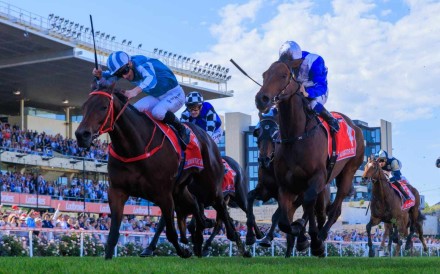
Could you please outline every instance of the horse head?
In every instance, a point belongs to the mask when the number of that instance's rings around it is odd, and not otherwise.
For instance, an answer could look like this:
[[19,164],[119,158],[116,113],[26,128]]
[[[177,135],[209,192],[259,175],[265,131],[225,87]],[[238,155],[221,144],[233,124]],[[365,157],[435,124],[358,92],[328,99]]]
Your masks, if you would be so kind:
[[[114,104],[114,98],[113,94],[120,94],[120,90],[114,89],[114,85],[106,86],[99,84],[93,84],[89,97],[83,105],[82,108],[83,119],[75,132],[79,147],[90,147],[93,140],[103,133],[107,132],[112,130],[115,121]],[[124,95],[116,97],[120,100]],[[125,104],[126,98],[124,102]]]
[[274,158],[275,144],[275,139],[279,129],[277,121],[277,117],[270,116],[268,117],[264,117],[260,115],[260,126],[254,130],[253,135],[257,138],[257,142],[259,150],[258,162],[260,166],[264,168],[269,169],[272,162]]
[[300,90],[302,86],[299,82],[296,81],[295,76],[292,69],[292,64],[287,61],[275,61],[263,74],[263,84],[258,93],[256,94],[255,101],[257,109],[261,112],[264,113],[268,111],[272,105],[289,98]]
[[387,180],[387,178],[382,169],[379,165],[378,161],[370,158],[364,168],[364,171],[362,177],[362,182],[366,182],[366,181],[370,180],[374,183],[378,182],[382,180]]

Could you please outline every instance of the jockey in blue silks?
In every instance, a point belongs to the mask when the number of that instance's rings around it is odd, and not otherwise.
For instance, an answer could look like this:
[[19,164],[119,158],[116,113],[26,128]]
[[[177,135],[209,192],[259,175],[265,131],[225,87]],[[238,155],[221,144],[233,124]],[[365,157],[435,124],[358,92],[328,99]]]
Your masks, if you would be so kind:
[[125,90],[124,94],[128,99],[132,98],[143,92],[149,95],[140,99],[134,105],[139,111],[143,112],[147,111],[151,113],[153,117],[166,123],[174,127],[178,132],[183,144],[184,150],[190,139],[190,132],[179,120],[174,113],[182,107],[185,101],[185,95],[174,74],[169,68],[160,61],[156,59],[146,57],[141,55],[131,56],[122,51],[117,51],[110,54],[107,61],[107,66],[109,70],[102,72],[102,69],[93,69],[93,75],[99,79],[101,83],[109,85],[123,78],[127,80],[135,86],[132,90]]
[[339,131],[339,123],[324,107],[328,97],[327,76],[328,69],[325,65],[324,59],[321,56],[301,50],[300,46],[295,41],[286,41],[281,47],[279,51],[279,60],[284,62],[287,61],[293,61],[292,64],[293,72],[297,81],[303,85],[305,89],[305,95],[309,100],[309,108],[324,119],[329,125],[333,133]]
[[402,178],[403,177],[401,171],[402,165],[400,161],[394,157],[389,157],[387,152],[384,150],[380,150],[376,155],[376,157],[382,169],[386,171],[391,173],[391,177],[389,179],[392,184],[397,187],[404,197],[404,203],[405,203],[410,200],[408,199],[410,198],[399,182]]
[[216,112],[214,108],[209,102],[204,102],[202,95],[198,92],[194,91],[189,93],[186,97],[186,109],[181,115],[181,122],[188,122],[196,124],[207,132],[218,145],[223,135],[223,131],[221,127],[222,122],[219,116]]

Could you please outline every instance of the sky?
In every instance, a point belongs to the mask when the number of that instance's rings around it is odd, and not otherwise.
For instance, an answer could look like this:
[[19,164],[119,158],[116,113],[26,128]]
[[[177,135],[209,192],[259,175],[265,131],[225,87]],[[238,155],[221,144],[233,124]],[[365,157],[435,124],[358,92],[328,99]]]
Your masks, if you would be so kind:
[[116,36],[117,41],[132,40],[134,45],[143,44],[142,48],[151,51],[156,47],[211,63],[229,67],[232,78],[228,83],[228,89],[234,90],[234,97],[210,101],[221,115],[227,112],[241,112],[252,115],[253,124],[259,120],[253,99],[259,87],[239,72],[229,61],[232,57],[255,81],[262,82],[262,74],[278,57],[278,51],[283,41],[294,40],[305,50],[322,56],[328,68],[329,98],[326,104],[327,109],[344,113],[353,119],[365,121],[371,126],[380,126],[380,118],[392,122],[392,154],[403,163],[402,173],[419,191],[430,205],[440,202],[440,169],[435,167],[435,161],[440,155],[440,15],[440,1],[418,0],[335,0],[331,1],[285,0],[148,1],[135,0],[115,1],[94,1],[6,0],[5,2],[41,16],[46,16],[53,13],[85,25],[89,25],[89,15],[93,16],[94,28]]

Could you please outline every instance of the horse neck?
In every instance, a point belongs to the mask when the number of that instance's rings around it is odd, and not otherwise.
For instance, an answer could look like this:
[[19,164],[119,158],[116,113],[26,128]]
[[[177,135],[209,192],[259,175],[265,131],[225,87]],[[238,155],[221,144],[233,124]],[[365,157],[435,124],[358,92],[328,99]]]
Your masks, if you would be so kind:
[[[373,183],[372,191],[372,195],[375,197],[375,201],[383,205],[382,207],[387,206],[385,205],[391,204],[391,198],[393,194],[393,190],[390,186],[388,181],[386,180],[385,179],[385,174],[382,173],[382,176],[378,176],[377,180],[379,180],[375,183]],[[381,172],[380,170],[379,173]]]
[[[113,131],[108,132],[112,141],[113,148],[119,155],[137,155],[145,151],[146,143],[152,135],[152,127],[147,125],[152,123],[151,121],[143,118],[128,107],[127,107],[115,122]],[[120,101],[117,104],[115,99],[115,120],[122,109],[123,105]]]
[[292,95],[289,100],[285,101],[279,103],[279,128],[282,139],[294,138],[300,136],[305,132],[306,128],[307,119],[306,114],[304,110],[304,106],[301,97],[296,95]]

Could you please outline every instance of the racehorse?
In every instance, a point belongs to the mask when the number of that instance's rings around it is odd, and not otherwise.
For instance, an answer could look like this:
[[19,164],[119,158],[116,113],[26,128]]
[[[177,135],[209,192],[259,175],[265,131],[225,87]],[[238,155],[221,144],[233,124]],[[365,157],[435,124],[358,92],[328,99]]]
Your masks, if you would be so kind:
[[[111,260],[119,235],[119,230],[123,213],[124,205],[129,196],[141,197],[153,202],[160,207],[166,226],[166,234],[168,239],[174,246],[178,255],[183,258],[189,258],[192,254],[188,248],[180,246],[174,224],[174,210],[179,219],[185,212],[191,212],[196,219],[196,234],[193,238],[195,243],[193,252],[200,253],[203,242],[203,232],[206,218],[198,205],[202,203],[211,203],[221,218],[225,220],[227,236],[229,240],[240,242],[239,234],[235,229],[227,211],[222,195],[221,187],[224,170],[218,148],[212,139],[202,130],[196,126],[188,125],[199,141],[204,168],[200,170],[194,167],[182,170],[182,156],[177,153],[175,148],[163,132],[149,116],[136,110],[119,90],[113,89],[114,86],[100,86],[95,84],[89,97],[82,107],[83,119],[75,133],[79,146],[84,147],[90,147],[92,140],[103,133],[108,132],[112,141],[108,163],[109,184],[108,197],[112,220],[106,247],[105,258]],[[192,180],[199,182],[204,194],[203,200],[196,200],[186,187]]]
[[[355,173],[363,161],[364,147],[363,135],[361,129],[355,125],[347,116],[339,113],[353,131],[354,129],[356,144],[354,157],[339,160],[335,163],[333,168],[327,169],[328,161],[328,137],[321,122],[308,107],[308,99],[304,96],[305,92],[304,88],[295,78],[290,61],[276,61],[263,74],[263,85],[255,97],[255,102],[259,111],[265,113],[273,104],[277,105],[279,112],[280,142],[276,144],[274,160],[275,173],[279,189],[278,200],[281,212],[279,224],[280,229],[289,234],[294,234],[300,229],[292,229],[291,222],[293,217],[289,213],[292,209],[294,201],[303,193],[304,197],[303,206],[306,219],[296,221],[293,225],[302,227],[309,221],[309,233],[311,240],[311,251],[314,256],[324,256],[324,248],[323,241],[327,238],[328,232],[341,213],[341,205],[343,200],[349,193],[352,186],[352,181]],[[315,218],[314,208],[318,195],[332,179],[336,179],[337,192],[335,200],[329,207],[327,221],[322,229],[318,231]]]
[[[246,174],[238,163],[232,158],[228,156],[222,156],[222,157],[235,173],[234,182],[235,192],[224,192],[224,199],[226,204],[231,207],[239,207],[246,213],[248,206],[247,195],[249,187]],[[156,248],[159,238],[165,227],[165,224],[163,218],[161,218],[157,227],[153,238],[148,247],[142,252],[141,256],[152,256]],[[213,230],[210,236],[203,246],[203,255],[206,256],[209,254],[209,249],[215,236],[218,235],[223,223],[221,219],[218,218]],[[179,223],[180,237],[180,242],[187,244],[189,242],[186,236],[186,223]],[[202,193],[198,193],[196,190],[198,182],[192,182],[188,187],[190,192],[196,195],[196,199],[200,199],[197,195],[202,195]],[[259,229],[255,222],[247,229],[251,229],[255,228],[258,232]],[[192,229],[192,225],[190,224],[190,232]]]
[[[420,196],[417,189],[408,184],[406,185],[414,195],[415,199],[415,204],[412,208],[403,210],[401,208],[401,198],[392,187],[388,178],[376,160],[369,159],[362,176],[363,180],[372,179],[372,185],[371,216],[366,228],[368,237],[369,256],[373,258],[374,252],[372,247],[371,234],[371,228],[381,222],[392,224],[388,246],[391,255],[391,245],[393,241],[397,244],[396,251],[396,255],[400,251],[401,243],[400,237],[406,236],[406,242],[405,249],[409,249],[413,246],[412,237],[416,230],[425,251],[427,251],[427,247],[423,235],[423,223],[424,217],[420,210]],[[410,231],[408,234],[408,227]]]
[[[258,162],[259,166],[258,171],[258,183],[255,189],[248,193],[248,204],[247,219],[250,224],[255,223],[255,217],[253,213],[253,204],[256,199],[266,202],[270,199],[278,200],[278,185],[276,181],[273,164],[275,145],[275,141],[279,128],[277,119],[279,115],[271,116],[264,116],[260,115],[260,126],[254,130],[253,134],[257,139],[257,143],[259,150]],[[322,228],[326,220],[326,210],[330,203],[330,188],[326,187],[319,195],[315,208],[317,216],[318,229]],[[263,239],[258,243],[262,246],[269,248],[274,237],[274,231],[278,224],[280,216],[281,216],[279,206],[272,216],[272,223],[270,228]],[[302,229],[297,240],[296,249],[300,252],[304,251],[310,246],[304,229]],[[286,241],[287,243],[285,257],[290,257],[293,251],[294,239],[290,234],[286,234]],[[246,237],[246,244],[250,245],[254,243],[256,234],[258,239],[262,238],[252,230],[248,229]],[[294,215],[297,208],[301,206],[303,201],[303,194],[294,203],[292,210]]]

